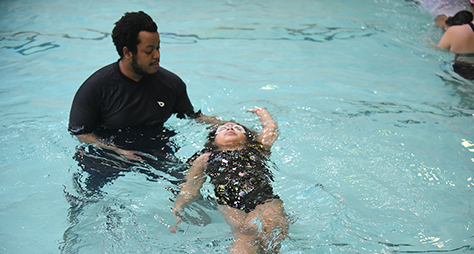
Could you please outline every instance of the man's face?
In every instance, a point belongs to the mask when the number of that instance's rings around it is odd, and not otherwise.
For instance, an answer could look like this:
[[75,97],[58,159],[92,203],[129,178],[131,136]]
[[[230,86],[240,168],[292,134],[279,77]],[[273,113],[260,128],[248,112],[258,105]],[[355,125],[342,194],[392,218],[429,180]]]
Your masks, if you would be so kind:
[[132,55],[132,63],[131,65],[135,73],[141,75],[153,74],[157,71],[159,67],[160,55],[159,46],[160,48],[160,38],[158,32],[154,32],[140,31],[138,37],[140,42],[137,46],[137,53]]

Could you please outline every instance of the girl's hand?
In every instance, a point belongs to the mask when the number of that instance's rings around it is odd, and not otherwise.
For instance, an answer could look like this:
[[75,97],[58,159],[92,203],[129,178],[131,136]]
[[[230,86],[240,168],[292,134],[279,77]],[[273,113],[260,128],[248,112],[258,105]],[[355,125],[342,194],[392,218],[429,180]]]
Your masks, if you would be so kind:
[[177,221],[178,222],[174,225],[169,227],[170,233],[173,234],[177,232],[177,229],[178,223],[179,225],[182,221],[181,217],[182,217],[181,213],[176,208],[172,208],[172,211]]
[[278,125],[272,116],[265,107],[257,107],[246,111],[254,113],[258,116],[259,120],[262,125],[262,129],[259,134],[256,138],[255,140],[263,145],[268,149],[269,149],[277,138],[278,136],[278,130],[277,132]]
[[262,110],[266,110],[266,108],[264,107],[258,107],[251,109],[247,110],[247,112],[257,113],[258,112]]

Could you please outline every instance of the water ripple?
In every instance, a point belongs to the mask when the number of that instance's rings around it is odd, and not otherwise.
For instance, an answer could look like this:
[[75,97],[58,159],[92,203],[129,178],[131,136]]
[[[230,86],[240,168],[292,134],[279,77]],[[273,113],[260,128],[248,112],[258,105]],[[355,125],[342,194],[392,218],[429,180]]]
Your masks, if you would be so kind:
[[47,51],[61,46],[55,41],[59,38],[86,40],[102,40],[108,37],[110,33],[103,32],[92,29],[85,28],[74,31],[77,34],[44,34],[34,31],[22,31],[9,34],[4,34],[0,35],[0,48],[15,50],[14,51],[24,56]]
[[[163,43],[178,44],[189,44],[196,43],[201,40],[280,40],[303,41],[308,41],[321,43],[336,40],[345,40],[375,35],[375,30],[366,29],[365,27],[356,28],[336,27],[325,27],[314,24],[303,24],[301,28],[274,27],[267,29],[259,27],[217,27],[212,29],[208,35],[184,34],[169,32],[161,32]],[[62,46],[57,41],[62,38],[76,40],[102,40],[109,37],[111,33],[88,28],[79,28],[67,34],[47,34],[34,31],[21,31],[13,33],[4,34],[0,34],[0,48],[14,50],[15,52],[25,56],[50,50]]]

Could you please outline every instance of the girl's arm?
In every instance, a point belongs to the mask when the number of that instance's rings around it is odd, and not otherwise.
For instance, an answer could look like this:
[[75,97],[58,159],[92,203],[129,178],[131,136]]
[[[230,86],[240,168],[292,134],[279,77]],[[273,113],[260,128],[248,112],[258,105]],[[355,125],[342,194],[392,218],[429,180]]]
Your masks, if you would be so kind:
[[278,125],[274,119],[265,107],[259,107],[252,109],[248,110],[248,111],[256,114],[259,118],[260,122],[262,125],[262,129],[259,135],[256,139],[256,140],[267,148],[271,147],[278,137],[278,130],[277,132]]
[[183,207],[191,203],[196,199],[200,192],[202,186],[206,179],[204,172],[207,161],[209,154],[203,154],[193,161],[191,168],[187,172],[185,178],[186,182],[179,185],[182,187],[174,203],[173,213],[176,218],[177,222],[174,226],[170,227],[170,232],[175,233],[177,229],[177,226],[181,221],[180,213],[183,211]]

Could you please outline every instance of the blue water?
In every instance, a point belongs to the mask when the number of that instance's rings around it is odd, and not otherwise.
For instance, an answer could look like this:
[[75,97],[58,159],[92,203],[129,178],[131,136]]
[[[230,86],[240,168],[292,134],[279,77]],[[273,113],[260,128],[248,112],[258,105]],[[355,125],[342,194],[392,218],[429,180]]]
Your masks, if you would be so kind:
[[[453,55],[433,48],[442,35],[432,24],[432,15],[412,1],[392,0],[362,0],[339,2],[330,0],[260,1],[29,1],[0,1],[0,143],[0,253],[225,253],[232,239],[230,230],[217,211],[203,207],[213,222],[203,227],[191,223],[183,224],[183,231],[174,235],[168,234],[168,225],[175,223],[170,211],[172,194],[167,188],[172,187],[168,181],[152,182],[139,172],[130,172],[104,188],[106,195],[97,200],[82,200],[84,207],[79,212],[71,208],[69,195],[76,196],[72,175],[82,172],[73,158],[78,141],[67,133],[68,115],[72,99],[78,87],[93,71],[118,59],[110,37],[114,22],[127,11],[145,10],[157,22],[162,39],[161,64],[181,77],[186,82],[192,103],[206,114],[235,120],[257,129],[259,120],[244,110],[256,106],[267,106],[280,124],[280,138],[273,147],[272,160],[275,164],[275,189],[286,204],[285,208],[292,219],[289,238],[283,242],[281,253],[465,253],[474,251],[474,118],[474,84],[457,76],[449,65]],[[175,140],[181,147],[177,155],[184,161],[202,146],[207,132],[202,124],[171,118],[167,125],[179,132]],[[203,191],[205,196],[212,191],[207,184]]]

